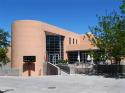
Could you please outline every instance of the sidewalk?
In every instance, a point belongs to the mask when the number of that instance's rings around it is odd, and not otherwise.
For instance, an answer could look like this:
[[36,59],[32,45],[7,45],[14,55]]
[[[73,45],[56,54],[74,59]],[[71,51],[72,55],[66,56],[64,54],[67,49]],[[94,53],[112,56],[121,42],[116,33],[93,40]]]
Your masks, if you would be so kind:
[[3,91],[8,90],[8,92],[6,93],[124,93],[125,91],[125,79],[118,79],[108,78],[104,78],[100,76],[94,76],[78,75],[74,75],[62,76],[56,75],[58,76],[52,76],[34,77],[20,77],[4,76],[0,77],[0,90]]

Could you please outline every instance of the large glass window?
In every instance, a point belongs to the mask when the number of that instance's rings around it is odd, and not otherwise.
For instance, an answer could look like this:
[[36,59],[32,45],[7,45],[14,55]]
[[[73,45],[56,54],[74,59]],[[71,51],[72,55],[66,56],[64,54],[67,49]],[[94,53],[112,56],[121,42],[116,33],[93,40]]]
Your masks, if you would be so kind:
[[68,60],[70,64],[77,62],[78,56],[78,52],[68,52]]
[[83,51],[85,52],[80,52],[80,61],[84,63],[87,62],[88,52]]
[[55,35],[46,35],[46,46],[47,56],[49,57],[48,60],[48,61],[53,62],[51,61],[55,61],[55,62],[60,59],[63,59],[63,45],[64,37],[63,36]]
[[[77,62],[78,60],[78,51],[74,52],[68,52],[68,59],[69,63],[72,63],[70,64]],[[83,53],[81,50],[80,55],[80,62],[84,62],[83,63],[87,62],[88,52],[87,51],[83,51]]]

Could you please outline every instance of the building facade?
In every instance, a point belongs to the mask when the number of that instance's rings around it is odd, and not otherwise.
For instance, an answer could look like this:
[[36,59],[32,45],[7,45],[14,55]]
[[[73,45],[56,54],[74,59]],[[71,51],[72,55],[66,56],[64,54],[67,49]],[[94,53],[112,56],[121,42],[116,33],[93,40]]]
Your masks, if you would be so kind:
[[12,68],[21,70],[21,75],[26,76],[28,76],[28,71],[27,69],[30,64],[31,69],[32,69],[30,73],[31,76],[37,76],[44,75],[43,72],[43,67],[44,69],[43,63],[47,61],[51,62],[51,63],[55,64],[61,59],[68,60],[70,64],[71,64],[77,61],[81,62],[82,61],[86,61],[87,57],[88,54],[86,53],[90,50],[97,49],[97,48],[93,46],[86,35],[81,35],[59,28],[55,26],[49,25],[49,24],[38,21],[30,20],[16,20],[12,25],[12,30],[11,55]]

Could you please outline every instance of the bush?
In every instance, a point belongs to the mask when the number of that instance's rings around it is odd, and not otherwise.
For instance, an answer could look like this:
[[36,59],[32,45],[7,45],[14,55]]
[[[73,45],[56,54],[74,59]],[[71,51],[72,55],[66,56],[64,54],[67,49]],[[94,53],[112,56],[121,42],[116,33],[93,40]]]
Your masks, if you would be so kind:
[[68,64],[68,60],[67,59],[65,60],[61,59],[57,61],[58,65],[67,65]]

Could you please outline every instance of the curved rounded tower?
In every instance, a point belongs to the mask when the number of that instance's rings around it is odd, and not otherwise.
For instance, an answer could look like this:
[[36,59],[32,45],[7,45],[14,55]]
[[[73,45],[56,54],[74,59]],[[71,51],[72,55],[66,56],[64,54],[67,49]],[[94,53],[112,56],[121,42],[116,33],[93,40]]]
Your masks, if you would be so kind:
[[12,25],[12,68],[15,69],[19,69],[20,73],[20,75],[27,76],[38,76],[43,74],[43,63],[45,56],[45,52],[46,48],[45,44],[46,40],[45,33],[42,29],[42,27],[41,22],[37,21],[27,20],[17,20],[19,21],[15,21]]

